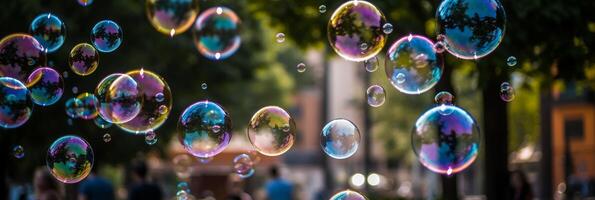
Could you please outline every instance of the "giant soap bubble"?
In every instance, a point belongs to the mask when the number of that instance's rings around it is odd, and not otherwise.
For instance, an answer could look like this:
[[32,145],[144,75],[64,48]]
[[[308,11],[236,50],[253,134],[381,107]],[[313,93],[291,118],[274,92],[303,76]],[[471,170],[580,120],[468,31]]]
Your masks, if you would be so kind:
[[178,123],[178,138],[180,142],[184,147],[186,151],[195,156],[201,158],[210,158],[220,153],[228,146],[232,136],[231,127],[232,127],[230,115],[219,105],[213,102],[207,101],[200,101],[186,108],[180,117]]
[[91,171],[94,163],[94,153],[89,143],[85,140],[77,136],[67,135],[69,136],[64,136],[54,141],[48,150],[46,160],[46,165],[53,176],[58,180],[64,183],[76,183],[87,177]]
[[505,31],[506,15],[503,7],[499,0],[443,0],[436,13],[438,33],[443,35],[446,50],[455,56],[464,59],[475,59],[483,57],[487,55],[496,49],[502,40]]
[[7,128],[15,128],[19,127],[28,121],[31,115],[33,107],[31,98],[29,94],[29,91],[25,85],[18,80],[10,77],[0,77],[0,127]]
[[282,154],[289,150],[293,144],[295,139],[296,127],[294,120],[286,111],[279,107],[275,106],[268,106],[262,108],[253,115],[249,123],[247,132],[249,140],[258,152],[268,156],[277,156]]
[[38,67],[46,64],[46,57],[43,46],[32,36],[24,34],[11,34],[0,40],[0,77],[12,77],[24,83],[33,70]]
[[241,42],[239,31],[240,19],[233,11],[228,8],[222,7],[215,7],[207,10],[200,14],[200,15],[197,19],[193,28],[194,42],[196,47],[202,55],[210,59],[215,60],[224,59],[229,57],[235,53],[240,46]]
[[63,44],[65,40],[66,34],[66,28],[64,22],[56,16],[49,13],[45,13],[37,16],[32,22],[29,29],[32,36],[36,38],[41,45],[43,46],[45,51],[49,53],[53,52],[60,48]]
[[191,27],[198,13],[198,0],[146,0],[146,10],[150,23],[160,32],[172,36],[183,33],[184,32]]

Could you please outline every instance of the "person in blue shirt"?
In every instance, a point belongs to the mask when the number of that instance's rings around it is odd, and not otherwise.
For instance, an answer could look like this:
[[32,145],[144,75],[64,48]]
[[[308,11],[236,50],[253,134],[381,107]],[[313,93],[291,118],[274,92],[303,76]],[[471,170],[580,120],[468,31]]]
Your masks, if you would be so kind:
[[81,184],[79,188],[79,200],[115,200],[115,195],[112,183],[106,179],[96,174],[96,167],[94,167],[89,175]]
[[268,200],[292,200],[293,198],[293,185],[289,182],[281,178],[280,175],[278,167],[274,166],[272,168],[271,166],[269,173],[272,179],[268,181],[265,187],[266,187],[266,191],[267,197]]

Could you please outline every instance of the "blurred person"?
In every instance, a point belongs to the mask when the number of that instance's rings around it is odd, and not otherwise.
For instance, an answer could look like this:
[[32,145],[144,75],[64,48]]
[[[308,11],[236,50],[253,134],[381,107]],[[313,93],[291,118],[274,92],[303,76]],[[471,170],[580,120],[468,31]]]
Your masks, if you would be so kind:
[[533,194],[531,186],[528,181],[526,175],[523,171],[519,170],[516,170],[512,171],[510,176],[511,186],[509,195],[510,195],[508,199],[513,200],[532,200],[533,198]]
[[267,199],[270,200],[289,200],[293,199],[293,185],[289,182],[285,180],[282,179],[280,175],[279,168],[276,166],[272,166],[269,171],[269,175],[271,176],[271,180],[269,180],[266,184],[266,191]]
[[50,173],[48,169],[44,167],[40,167],[35,171],[33,183],[34,187],[34,197],[31,199],[40,200],[57,200],[62,199],[61,193],[61,189],[59,184]]
[[242,179],[238,176],[234,174],[231,174],[228,179],[228,195],[226,199],[227,200],[252,200],[252,198],[249,194],[244,191],[243,187],[243,183]]
[[80,184],[79,188],[79,192],[78,199],[81,200],[115,200],[115,195],[112,183],[108,180],[102,177],[97,175],[97,167],[93,167],[91,172],[87,178]]
[[131,168],[131,173],[132,183],[130,188],[128,192],[128,200],[160,200],[163,198],[163,194],[161,188],[156,184],[148,182],[147,178],[148,170],[146,163],[143,161],[137,161],[132,163]]

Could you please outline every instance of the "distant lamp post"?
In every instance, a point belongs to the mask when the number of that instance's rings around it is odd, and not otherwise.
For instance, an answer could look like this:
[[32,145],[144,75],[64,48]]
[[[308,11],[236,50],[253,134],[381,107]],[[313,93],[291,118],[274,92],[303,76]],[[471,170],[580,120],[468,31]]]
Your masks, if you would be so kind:
[[351,185],[358,188],[364,185],[366,181],[366,177],[362,174],[361,173],[357,173],[353,175],[352,175],[350,179],[350,181]]
[[367,183],[371,186],[378,186],[380,183],[380,179],[381,179],[380,175],[379,175],[375,173],[370,173],[372,174],[368,175],[367,179]]

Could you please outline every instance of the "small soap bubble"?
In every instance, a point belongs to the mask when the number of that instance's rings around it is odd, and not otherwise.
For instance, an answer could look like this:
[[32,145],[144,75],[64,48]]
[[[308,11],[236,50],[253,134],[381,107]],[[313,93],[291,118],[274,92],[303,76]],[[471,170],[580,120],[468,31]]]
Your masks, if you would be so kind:
[[389,34],[393,32],[393,25],[390,23],[385,23],[382,28],[384,33],[387,34]]
[[283,33],[277,33],[276,35],[276,39],[277,43],[283,43],[285,40],[285,34]]
[[24,157],[25,156],[25,152],[24,148],[20,145],[17,145],[13,147],[13,154],[15,158],[20,159]]
[[111,141],[111,135],[108,133],[107,133],[103,135],[103,140],[106,144],[107,143]]
[[318,7],[320,13],[324,13],[328,10],[327,9],[326,5],[320,5],[319,8]]
[[201,86],[202,89],[205,90],[209,87],[208,86],[206,83],[202,83]]
[[371,72],[377,71],[379,63],[377,57],[373,57],[369,59],[365,61],[364,60],[364,64],[366,71]]
[[517,62],[517,58],[513,56],[511,56],[507,58],[507,65],[511,67],[516,66]]
[[297,71],[301,73],[305,72],[307,68],[306,66],[307,65],[303,63],[299,63],[296,67]]

